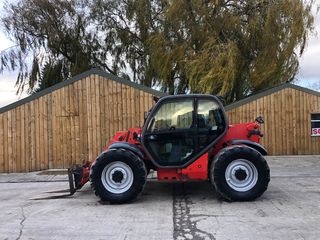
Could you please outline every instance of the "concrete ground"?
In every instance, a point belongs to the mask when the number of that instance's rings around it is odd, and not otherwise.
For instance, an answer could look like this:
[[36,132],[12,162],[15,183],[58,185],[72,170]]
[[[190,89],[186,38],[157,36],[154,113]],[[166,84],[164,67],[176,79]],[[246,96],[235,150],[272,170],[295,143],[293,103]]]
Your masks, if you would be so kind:
[[287,157],[268,157],[268,161],[271,171],[271,181],[268,189],[263,196],[254,202],[230,203],[219,200],[212,186],[208,182],[190,183],[159,183],[153,180],[148,182],[142,195],[132,204],[117,205],[101,204],[88,185],[72,197],[53,200],[29,200],[45,191],[67,188],[66,176],[27,174],[0,174],[0,239],[116,239],[162,239],[166,240],[201,239],[320,239],[320,156],[289,156]]

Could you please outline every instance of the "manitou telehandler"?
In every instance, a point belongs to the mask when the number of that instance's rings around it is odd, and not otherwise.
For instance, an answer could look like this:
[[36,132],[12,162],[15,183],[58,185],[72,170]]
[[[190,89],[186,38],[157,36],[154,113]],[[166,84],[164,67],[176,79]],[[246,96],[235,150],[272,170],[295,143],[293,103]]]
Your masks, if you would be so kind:
[[148,174],[151,169],[157,172],[157,181],[205,181],[210,180],[219,195],[227,201],[250,201],[260,196],[266,191],[270,178],[269,166],[263,156],[267,154],[266,150],[258,143],[262,135],[259,129],[264,120],[259,116],[254,122],[234,125],[229,125],[222,105],[218,97],[210,95],[181,95],[162,97],[147,115],[143,128],[132,128],[127,131],[117,132],[110,142],[96,159],[81,166],[77,165],[68,170],[70,189],[70,196],[90,180],[91,184],[96,195],[100,197],[102,201],[113,203],[124,203],[135,199],[143,190]]

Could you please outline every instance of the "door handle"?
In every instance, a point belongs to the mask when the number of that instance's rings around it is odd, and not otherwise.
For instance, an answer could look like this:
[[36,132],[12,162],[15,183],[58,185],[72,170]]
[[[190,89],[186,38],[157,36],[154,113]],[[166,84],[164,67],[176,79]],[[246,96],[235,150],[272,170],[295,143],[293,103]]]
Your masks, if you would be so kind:
[[149,138],[149,140],[153,140],[153,141],[158,139],[157,135],[151,135],[147,138]]

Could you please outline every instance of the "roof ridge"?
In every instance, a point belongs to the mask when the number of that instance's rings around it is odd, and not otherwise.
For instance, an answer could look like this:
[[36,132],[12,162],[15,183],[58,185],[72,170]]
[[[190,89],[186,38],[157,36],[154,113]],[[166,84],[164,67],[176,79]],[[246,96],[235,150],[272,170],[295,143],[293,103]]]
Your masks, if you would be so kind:
[[273,94],[286,88],[291,88],[296,90],[305,92],[309,94],[320,96],[320,92],[303,87],[294,84],[289,82],[285,82],[269,88],[267,88],[251,95],[249,95],[244,98],[225,106],[225,110],[228,111],[256,100],[265,96]]
[[62,88],[68,85],[83,79],[91,75],[98,75],[105,78],[116,82],[121,83],[134,88],[144,91],[157,96],[164,96],[168,94],[153,89],[149,87],[145,86],[141,84],[135,83],[125,79],[106,72],[98,68],[93,68],[86,71],[65,80],[47,88],[41,91],[28,96],[22,99],[12,103],[0,108],[0,114],[27,103],[39,98],[50,93],[54,91]]

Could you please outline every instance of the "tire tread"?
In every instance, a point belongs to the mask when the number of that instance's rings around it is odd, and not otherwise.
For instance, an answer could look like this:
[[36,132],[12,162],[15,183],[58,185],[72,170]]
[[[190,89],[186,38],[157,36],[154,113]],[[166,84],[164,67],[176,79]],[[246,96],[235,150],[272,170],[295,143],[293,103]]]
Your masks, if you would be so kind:
[[[219,196],[228,201],[251,201],[259,197],[267,190],[270,179],[270,169],[265,159],[259,152],[254,149],[250,147],[238,145],[227,147],[221,150],[214,158],[210,166],[210,180],[217,192]],[[231,196],[230,192],[226,191],[226,189],[221,188],[219,182],[221,180],[219,176],[220,172],[225,170],[222,165],[224,161],[233,156],[234,154],[237,155],[243,154],[244,152],[247,154],[252,154],[262,165],[262,167],[267,173],[263,182],[264,183],[259,190],[259,192],[253,195],[248,195],[247,197],[240,199]]]
[[[92,167],[92,172],[90,178],[91,186],[96,196],[100,197],[103,202],[107,202],[119,204],[124,203],[130,202],[137,198],[137,197],[143,190],[146,183],[146,168],[144,162],[137,155],[130,151],[124,149],[118,148],[120,149],[111,149],[103,153],[97,158],[95,163]],[[132,190],[129,195],[125,193],[127,193],[131,188],[128,191],[117,196],[116,194],[110,193],[101,186],[101,174],[102,170],[108,163],[112,162],[112,158],[109,155],[109,159],[107,158],[109,154],[119,155],[123,155],[123,159],[127,159],[132,162],[130,163],[137,168],[134,173],[135,177],[134,181],[138,184],[133,183],[135,189]]]

